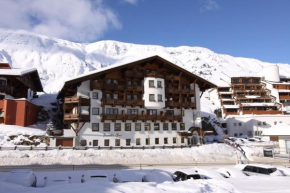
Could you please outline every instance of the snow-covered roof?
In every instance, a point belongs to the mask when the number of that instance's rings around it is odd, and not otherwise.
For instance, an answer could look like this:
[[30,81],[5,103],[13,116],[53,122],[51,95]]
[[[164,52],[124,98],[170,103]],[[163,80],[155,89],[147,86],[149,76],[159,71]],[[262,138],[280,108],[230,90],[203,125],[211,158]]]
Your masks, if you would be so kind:
[[255,95],[246,95],[245,98],[259,98],[261,96]]
[[244,106],[274,106],[274,103],[240,103]]
[[21,69],[0,69],[0,75],[6,75],[17,76],[21,76],[34,71],[38,71],[37,70],[36,68],[25,68]]
[[229,99],[223,98],[220,100],[225,101],[235,101],[235,99]]
[[229,109],[234,109],[241,108],[237,105],[223,105],[224,108]]
[[269,136],[290,136],[290,125],[284,124],[278,124],[268,129],[263,130],[263,131],[262,135]]
[[278,92],[285,93],[286,93],[290,92],[290,90],[283,89],[279,90],[281,89],[278,89]]
[[232,94],[232,92],[218,92],[221,94]]

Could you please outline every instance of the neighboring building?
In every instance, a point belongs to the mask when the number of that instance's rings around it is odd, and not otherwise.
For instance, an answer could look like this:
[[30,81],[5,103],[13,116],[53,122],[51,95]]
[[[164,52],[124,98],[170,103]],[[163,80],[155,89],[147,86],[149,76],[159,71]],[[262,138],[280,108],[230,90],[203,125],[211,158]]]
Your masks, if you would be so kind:
[[158,56],[155,56],[120,65],[113,65],[67,81],[57,97],[63,99],[64,119],[64,123],[68,125],[62,137],[55,137],[51,138],[51,146],[76,146],[80,145],[85,146],[148,146],[185,145],[198,143],[195,134],[199,132],[201,127],[200,108],[200,93],[210,88],[215,87],[215,85]]
[[33,98],[37,92],[43,92],[43,90],[39,77],[37,70],[35,68],[17,69],[12,69],[8,63],[0,63],[0,124],[27,126],[33,124],[37,122],[38,110],[37,106],[30,102]]
[[268,136],[271,141],[276,141],[280,144],[279,145],[280,154],[290,154],[290,125],[288,124],[279,124],[275,126],[263,131],[262,135],[264,136]]
[[275,125],[278,123],[290,123],[290,115],[285,115],[289,109],[290,96],[288,101],[288,96],[290,93],[290,82],[285,82],[290,79],[284,78],[280,78],[278,66],[275,65],[264,68],[260,73],[222,73],[220,82],[218,83],[218,87],[210,90],[209,93],[210,99],[212,103],[220,107],[220,110],[216,112],[220,117],[226,119],[228,136],[237,137],[242,135],[246,135],[250,137],[255,136],[260,136],[263,130],[264,129]]

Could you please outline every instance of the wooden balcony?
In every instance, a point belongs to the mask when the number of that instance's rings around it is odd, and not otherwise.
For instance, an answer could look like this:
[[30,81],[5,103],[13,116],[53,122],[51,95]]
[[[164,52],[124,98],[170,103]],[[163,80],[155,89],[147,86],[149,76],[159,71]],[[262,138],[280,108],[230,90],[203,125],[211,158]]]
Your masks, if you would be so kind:
[[225,112],[225,114],[224,112],[225,116],[234,115],[240,115],[240,113],[238,112]]
[[90,104],[90,98],[76,97],[65,97],[64,99],[64,103],[67,104],[77,104],[79,103],[83,106],[89,106]]
[[128,120],[133,121],[135,121],[134,122],[138,120],[141,121],[153,121],[151,122],[160,121],[168,121],[172,122],[175,121],[182,122],[182,116],[180,115],[116,115],[106,114],[102,114],[101,117],[101,121],[104,122],[105,120],[109,120],[114,122],[117,120],[123,121],[124,122]]
[[152,72],[146,73],[145,71],[144,76],[147,77],[151,77],[160,78],[164,78],[164,75],[162,73],[156,72]]
[[115,84],[113,83],[109,84],[105,83],[107,84],[93,82],[93,89],[102,90],[102,89],[111,90],[120,90],[118,91],[124,90],[125,86],[122,84]]
[[242,110],[243,114],[254,114],[258,115],[263,114],[282,114],[282,111],[274,110],[252,110],[254,111],[250,110]]
[[128,70],[125,72],[125,76],[127,77],[134,78],[142,78],[143,76],[143,72],[135,72],[132,70]]
[[143,92],[144,90],[144,86],[140,85],[130,85],[129,87],[128,85],[126,89],[129,91],[134,91]]
[[142,100],[127,100],[129,101],[125,101],[125,106],[130,106],[134,107],[137,106],[144,107],[144,101]]
[[102,102],[102,106],[106,105],[117,106],[117,105],[122,106],[131,106],[133,107],[138,106],[143,107],[144,105],[144,101],[142,100],[130,100],[126,101],[128,100],[118,99],[103,99]]
[[166,104],[166,107],[173,108],[182,108],[180,107],[185,108],[194,108],[192,109],[196,108],[196,107],[195,103],[189,102],[178,102],[172,101],[168,101],[164,104]]
[[166,80],[179,81],[180,80],[180,76],[172,75],[166,75],[165,78]]
[[3,93],[10,95],[13,95],[13,88],[10,86],[4,85],[0,85],[0,92]]
[[180,106],[179,102],[172,101],[168,101],[164,104],[166,104],[166,107],[173,108],[180,108]]
[[279,99],[282,100],[290,100],[290,96],[284,95],[279,95]]
[[64,123],[67,124],[74,122],[90,122],[90,115],[78,114],[65,114],[64,117]]

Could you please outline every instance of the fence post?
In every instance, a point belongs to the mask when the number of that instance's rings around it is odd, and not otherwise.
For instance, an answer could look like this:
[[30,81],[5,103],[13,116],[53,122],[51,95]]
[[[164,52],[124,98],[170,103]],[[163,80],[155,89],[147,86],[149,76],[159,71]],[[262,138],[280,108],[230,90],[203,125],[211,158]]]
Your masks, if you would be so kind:
[[145,148],[145,146],[143,146],[143,151]]
[[2,147],[0,145],[0,151]]
[[15,146],[14,149],[15,151],[17,148],[17,146]]
[[30,150],[34,149],[32,148],[34,147],[30,146]]

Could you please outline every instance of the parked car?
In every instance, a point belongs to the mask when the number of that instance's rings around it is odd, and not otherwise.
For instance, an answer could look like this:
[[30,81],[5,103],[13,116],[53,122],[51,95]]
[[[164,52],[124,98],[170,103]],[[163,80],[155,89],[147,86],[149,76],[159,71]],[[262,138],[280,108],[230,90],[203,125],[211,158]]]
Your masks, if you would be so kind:
[[154,170],[144,176],[142,179],[142,182],[149,182],[164,183],[166,181],[172,182],[173,180],[171,176],[169,175],[171,174],[165,173],[167,172],[156,170]]
[[203,170],[198,169],[193,172],[189,174],[183,173],[185,172],[178,171],[174,172],[174,174],[172,176],[173,180],[176,181],[184,181],[190,179],[198,180],[199,179],[224,179],[224,176],[217,172],[218,171],[211,170],[207,170],[201,169]]
[[82,174],[81,183],[82,183],[90,181],[107,182],[109,181],[108,178],[107,174],[103,171],[95,170],[91,170],[87,171],[83,176]]
[[142,182],[142,178],[144,177],[144,173],[137,173],[131,170],[121,170],[117,172],[116,172],[113,177],[113,182],[117,183],[134,182]]
[[5,181],[6,182],[13,183],[21,185],[28,187],[35,187],[36,185],[37,178],[36,177],[32,170],[28,169],[29,170],[22,169],[24,170],[19,169],[21,170],[13,170],[8,176]]
[[278,170],[277,169],[277,168],[273,166],[261,165],[246,165],[242,171],[247,175],[251,176],[253,175],[257,175],[266,176],[264,175],[273,176],[286,176]]
[[51,186],[61,185],[66,184],[71,184],[71,178],[70,176],[62,175],[51,175],[53,176],[44,177],[44,187]]
[[226,178],[244,178],[248,176],[240,170],[233,168],[219,168],[217,171],[221,174]]

